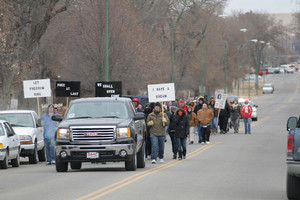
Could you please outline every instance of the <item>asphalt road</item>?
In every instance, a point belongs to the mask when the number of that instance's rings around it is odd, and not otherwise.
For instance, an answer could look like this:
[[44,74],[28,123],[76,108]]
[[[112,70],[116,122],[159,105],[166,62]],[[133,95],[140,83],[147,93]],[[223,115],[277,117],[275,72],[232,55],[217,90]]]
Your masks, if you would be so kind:
[[286,128],[286,121],[290,115],[300,116],[300,107],[295,104],[300,101],[300,74],[270,75],[266,78],[267,82],[275,83],[275,93],[262,95],[253,98],[254,103],[258,105],[258,121],[252,123],[252,135],[243,134],[243,125],[241,121],[239,134],[233,134],[232,128],[227,135],[212,135],[211,144],[207,145],[196,144],[188,145],[188,152],[187,159],[182,161],[172,160],[171,148],[169,137],[165,149],[165,163],[151,164],[149,159],[145,168],[132,172],[125,171],[123,163],[94,164],[84,163],[82,170],[70,170],[66,173],[57,173],[54,166],[45,166],[45,162],[34,165],[30,165],[24,158],[19,168],[10,168],[6,170],[0,170],[0,200],[21,199],[42,200],[51,199],[61,200],[72,199],[114,199],[131,200],[140,199],[144,200],[153,199],[203,199],[207,200],[224,199],[232,200],[251,199],[265,199],[280,200],[285,199],[286,168],[285,159],[287,133]]

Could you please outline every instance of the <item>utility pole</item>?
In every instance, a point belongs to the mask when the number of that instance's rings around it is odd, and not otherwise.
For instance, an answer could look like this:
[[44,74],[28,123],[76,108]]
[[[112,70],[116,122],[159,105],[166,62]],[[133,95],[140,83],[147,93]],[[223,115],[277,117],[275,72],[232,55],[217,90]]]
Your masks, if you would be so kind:
[[228,43],[226,40],[225,44],[225,48],[224,59],[224,94],[227,94],[227,51]]
[[105,17],[105,81],[109,81],[109,58],[108,49],[109,45],[108,32],[109,34],[108,27],[108,0],[106,0],[106,4]]

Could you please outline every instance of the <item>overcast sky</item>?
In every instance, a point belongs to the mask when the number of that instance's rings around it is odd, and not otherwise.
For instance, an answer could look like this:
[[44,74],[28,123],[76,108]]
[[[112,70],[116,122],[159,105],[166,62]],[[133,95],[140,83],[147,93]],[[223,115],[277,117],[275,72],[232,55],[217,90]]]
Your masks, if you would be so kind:
[[255,12],[279,13],[290,13],[299,12],[300,7],[296,4],[299,0],[228,0],[229,2],[225,10],[225,14],[231,14],[232,10],[240,10],[243,12],[247,12],[251,10]]

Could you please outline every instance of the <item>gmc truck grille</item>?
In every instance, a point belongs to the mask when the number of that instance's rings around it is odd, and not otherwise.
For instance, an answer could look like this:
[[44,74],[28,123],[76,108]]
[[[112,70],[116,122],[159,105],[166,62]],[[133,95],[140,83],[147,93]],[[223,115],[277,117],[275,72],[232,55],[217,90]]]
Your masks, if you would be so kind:
[[95,141],[95,142],[102,141],[112,141],[114,137],[115,129],[115,127],[111,126],[78,126],[74,127],[70,127],[72,135],[72,141],[82,141],[86,142]]

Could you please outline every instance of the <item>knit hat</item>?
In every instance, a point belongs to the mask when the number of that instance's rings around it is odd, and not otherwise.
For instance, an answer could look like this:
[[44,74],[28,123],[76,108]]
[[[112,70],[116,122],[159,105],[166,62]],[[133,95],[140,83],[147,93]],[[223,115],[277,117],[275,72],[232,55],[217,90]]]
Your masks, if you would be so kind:
[[161,104],[158,102],[157,101],[154,105],[154,107],[159,106],[161,109]]

